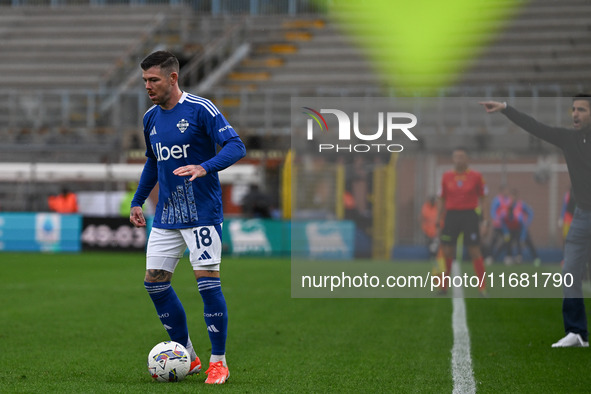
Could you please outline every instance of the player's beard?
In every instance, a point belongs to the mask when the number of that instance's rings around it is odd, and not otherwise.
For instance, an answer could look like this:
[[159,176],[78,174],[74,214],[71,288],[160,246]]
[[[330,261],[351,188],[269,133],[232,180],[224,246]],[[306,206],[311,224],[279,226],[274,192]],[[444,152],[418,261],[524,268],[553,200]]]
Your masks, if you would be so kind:
[[152,93],[148,92],[149,97],[153,104],[156,105],[160,105],[162,101],[161,97],[157,94],[153,92]]

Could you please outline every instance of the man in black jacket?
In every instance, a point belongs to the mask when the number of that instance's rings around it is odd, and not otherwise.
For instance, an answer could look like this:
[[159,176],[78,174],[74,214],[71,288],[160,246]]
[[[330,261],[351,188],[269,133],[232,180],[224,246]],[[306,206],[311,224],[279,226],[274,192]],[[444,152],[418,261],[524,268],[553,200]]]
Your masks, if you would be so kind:
[[565,158],[577,206],[574,215],[572,223],[567,236],[564,251],[563,279],[572,275],[573,285],[569,287],[563,286],[564,296],[562,310],[566,336],[555,343],[551,347],[589,347],[587,321],[583,299],[582,283],[583,271],[591,255],[591,96],[582,94],[573,97],[572,108],[573,129],[545,125],[509,106],[504,102],[488,101],[480,103],[488,113],[501,112],[511,121],[529,133],[560,148]]

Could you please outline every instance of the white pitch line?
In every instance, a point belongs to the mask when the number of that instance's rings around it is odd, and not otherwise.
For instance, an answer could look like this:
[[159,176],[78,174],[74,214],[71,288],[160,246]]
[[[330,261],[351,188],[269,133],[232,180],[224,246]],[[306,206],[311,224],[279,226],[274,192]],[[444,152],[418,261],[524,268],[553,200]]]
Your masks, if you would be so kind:
[[[466,317],[466,311],[463,287],[452,287],[452,300],[453,304],[452,323],[454,343],[451,351],[452,355],[453,394],[457,394],[476,393],[476,387],[472,367],[469,332]],[[458,261],[454,261],[452,268],[451,278],[461,275]]]

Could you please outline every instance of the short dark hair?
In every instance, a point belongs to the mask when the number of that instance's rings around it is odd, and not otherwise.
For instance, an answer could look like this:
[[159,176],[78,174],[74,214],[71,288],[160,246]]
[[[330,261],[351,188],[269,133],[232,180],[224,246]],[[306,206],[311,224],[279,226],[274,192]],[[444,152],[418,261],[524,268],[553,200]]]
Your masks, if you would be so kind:
[[140,64],[141,68],[145,71],[153,67],[159,66],[158,67],[171,73],[174,72],[179,73],[179,62],[175,55],[170,52],[166,51],[156,51],[147,56]]
[[591,109],[591,96],[590,94],[580,93],[575,95],[572,98],[573,102],[577,100],[582,100],[587,101]]

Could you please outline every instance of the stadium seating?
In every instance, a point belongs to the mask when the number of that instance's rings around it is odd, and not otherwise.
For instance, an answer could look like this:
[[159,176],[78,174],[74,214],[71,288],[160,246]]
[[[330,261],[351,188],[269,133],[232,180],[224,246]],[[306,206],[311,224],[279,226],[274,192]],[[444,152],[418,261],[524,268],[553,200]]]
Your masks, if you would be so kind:
[[0,54],[3,60],[0,66],[0,86],[7,88],[29,89],[56,88],[96,89],[104,82],[103,78],[158,20],[163,10],[156,7],[145,7],[133,8],[129,7],[101,7],[89,9],[84,7],[44,8],[37,7],[13,8],[3,8],[0,18],[3,28],[2,40],[0,44]]
[[[123,131],[136,129],[139,109],[144,104],[132,98],[119,106],[126,110],[124,127],[113,126],[113,111],[102,113],[91,106],[100,101],[99,92],[106,86],[117,89],[134,71],[143,52],[163,44],[177,49],[188,45],[197,52],[218,38],[231,26],[244,21],[246,27],[243,39],[251,45],[249,55],[208,91],[196,92],[211,97],[244,135],[289,137],[290,98],[296,96],[381,96],[395,94],[396,90],[386,86],[360,48],[325,15],[219,16],[193,14],[190,9],[152,5],[90,7],[86,6],[48,7],[1,7],[0,71],[0,114],[0,137],[7,143],[36,143],[41,145],[72,141],[103,142],[128,146],[129,135],[118,135]],[[461,74],[457,84],[441,93],[450,96],[559,96],[590,88],[591,80],[585,69],[591,60],[591,39],[586,16],[591,10],[591,5],[581,0],[566,0],[559,3],[549,0],[536,0],[524,4],[517,15],[501,28],[501,32]],[[180,27],[165,20],[181,20],[186,33],[179,32]],[[153,31],[159,23],[167,37]],[[466,129],[454,132],[460,140],[463,132],[474,132]],[[498,134],[508,131],[492,128]],[[5,160],[9,159],[11,152],[7,150]]]
[[518,14],[502,30],[489,46],[483,50],[481,55],[460,79],[458,86],[475,90],[483,90],[492,85],[501,85],[504,91],[529,87],[531,93],[542,95],[556,95],[557,91],[565,95],[591,88],[591,76],[588,72],[588,66],[591,61],[591,33],[587,16],[591,11],[591,3],[580,0],[567,0],[559,2],[548,0],[535,0],[525,4]]
[[[225,81],[210,92],[227,115],[247,134],[268,135],[286,135],[290,134],[289,115],[289,103],[292,96],[378,96],[395,94],[395,89],[389,91],[361,50],[354,46],[351,39],[341,32],[326,17],[311,16],[294,18],[262,17],[250,18],[247,40],[253,45],[250,56],[228,75]],[[501,28],[500,32],[487,47],[481,49],[471,64],[456,77],[457,83],[443,90],[441,94],[449,96],[495,97],[566,96],[589,87],[591,80],[586,70],[591,59],[591,39],[584,10],[591,11],[591,4],[577,0],[569,0],[559,3],[547,0],[537,0],[528,3]],[[475,145],[484,143],[489,147],[521,149],[531,149],[532,140],[517,133],[511,146],[507,145],[507,139],[499,139],[495,136],[516,132],[500,125],[494,125],[486,130],[480,130]],[[441,138],[432,138],[432,148],[444,149],[455,141],[462,141],[467,134],[475,135],[474,128],[459,128],[455,131],[436,132]]]
[[[62,160],[81,161],[119,160],[122,135],[98,109],[101,100],[109,96],[108,86],[119,83],[120,78],[127,78],[130,71],[123,67],[132,60],[136,73],[138,58],[146,46],[150,50],[159,43],[179,43],[179,29],[170,28],[167,17],[178,18],[183,9],[166,6],[145,6],[141,7],[119,6],[100,7],[68,6],[55,8],[41,7],[2,7],[0,14],[0,56],[3,60],[0,67],[0,136],[5,144],[2,153],[3,161],[26,161],[43,157],[50,159],[59,151],[73,151],[68,146],[76,144],[80,153],[61,155]],[[92,146],[98,143],[106,146],[102,153],[99,149],[85,149],[85,145]],[[28,144],[25,151],[13,145]],[[166,36],[157,35],[166,32]]]
[[297,17],[262,17],[250,18],[247,41],[252,45],[250,56],[228,75],[224,81],[209,92],[229,118],[246,134],[283,136],[289,139],[290,129],[289,121],[291,112],[290,101],[291,97],[344,96],[356,97],[373,95],[380,96],[384,94],[383,85],[360,49],[354,46],[348,38],[324,18],[317,16]]

